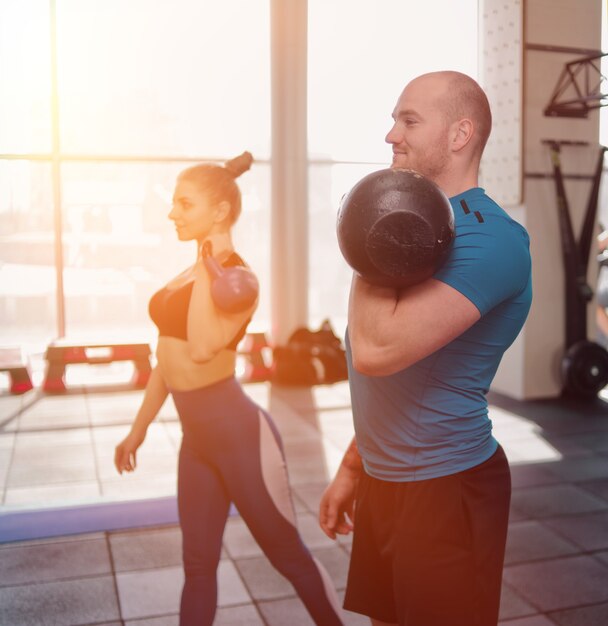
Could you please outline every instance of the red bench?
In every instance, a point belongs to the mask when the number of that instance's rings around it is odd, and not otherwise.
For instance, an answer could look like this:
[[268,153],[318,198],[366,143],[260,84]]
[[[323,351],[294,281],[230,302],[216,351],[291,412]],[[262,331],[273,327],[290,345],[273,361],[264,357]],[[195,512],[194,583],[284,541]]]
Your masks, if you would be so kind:
[[265,333],[248,333],[244,339],[241,348],[238,352],[239,356],[244,357],[245,361],[245,370],[243,375],[240,380],[244,383],[263,382],[270,380],[271,374],[271,370],[263,353],[271,350],[268,342]]
[[33,388],[28,364],[20,348],[0,348],[0,372],[8,372],[10,379],[10,392],[14,394],[21,394],[27,392]]
[[47,348],[45,356],[47,363],[47,367],[43,387],[44,392],[58,393],[66,391],[65,378],[65,372],[67,365],[76,364],[107,364],[117,361],[132,361],[135,367],[133,378],[131,382],[134,387],[141,388],[146,387],[151,371],[150,356],[152,352],[148,343],[125,344],[76,344],[60,340],[50,344]]

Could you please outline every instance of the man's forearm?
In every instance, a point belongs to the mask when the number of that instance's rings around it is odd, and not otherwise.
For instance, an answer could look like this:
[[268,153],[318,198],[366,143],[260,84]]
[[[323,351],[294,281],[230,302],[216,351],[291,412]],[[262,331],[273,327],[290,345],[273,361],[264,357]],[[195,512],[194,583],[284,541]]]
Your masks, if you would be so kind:
[[355,275],[352,283],[349,301],[348,320],[349,327],[356,335],[365,337],[366,340],[375,343],[380,342],[384,339],[381,334],[387,327],[387,322],[393,317],[398,301],[398,293],[395,289],[371,285]]
[[343,457],[340,467],[354,474],[359,474],[363,469],[363,465],[354,436],[351,442]]

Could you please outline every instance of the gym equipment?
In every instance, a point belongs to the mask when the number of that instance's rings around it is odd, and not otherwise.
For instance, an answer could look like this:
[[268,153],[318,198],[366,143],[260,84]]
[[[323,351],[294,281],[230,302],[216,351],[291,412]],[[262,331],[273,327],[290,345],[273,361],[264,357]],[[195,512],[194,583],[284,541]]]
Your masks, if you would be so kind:
[[230,313],[239,313],[251,307],[257,299],[259,291],[259,286],[256,276],[249,270],[243,266],[223,267],[212,255],[212,245],[210,241],[205,241],[202,246],[202,259],[211,279],[211,296],[216,306],[223,311]]
[[[559,78],[556,86],[548,104],[544,110],[544,115],[554,117],[587,118],[590,111],[608,105],[608,93],[606,93],[606,78],[601,72],[602,59],[608,55],[608,53],[601,53],[591,55],[566,63]],[[576,81],[582,75],[581,82]]]
[[59,393],[67,391],[64,378],[67,364],[87,364],[91,365],[106,364],[116,361],[132,361],[135,369],[131,383],[135,388],[142,388],[146,386],[151,372],[150,356],[151,352],[150,346],[146,343],[130,344],[74,344],[61,339],[50,344],[47,348],[45,355],[47,362],[47,367],[42,389],[48,393]]
[[449,251],[454,235],[454,214],[448,199],[436,184],[411,169],[390,168],[374,172],[361,179],[343,199],[340,205],[337,218],[337,236],[340,249],[347,263],[366,281],[376,285],[400,288],[414,284],[431,277],[443,262]]
[[273,351],[272,382],[282,385],[305,386],[311,386],[319,384],[331,384],[348,379],[348,373],[346,355],[342,340],[335,333],[329,320],[325,318],[318,330],[314,331],[306,327],[297,327],[289,337],[285,345],[275,347]]
[[20,348],[0,348],[0,372],[7,372],[10,378],[10,387],[9,389],[11,394],[21,394],[25,393],[33,388],[33,384],[31,378],[28,364]]
[[586,146],[587,142],[544,140],[543,143],[549,146],[553,167],[553,177],[555,182],[565,278],[565,353],[561,365],[564,392],[582,398],[592,398],[608,384],[608,352],[600,345],[587,339],[587,306],[593,297],[593,291],[587,282],[587,271],[596,218],[600,184],[604,160],[604,154],[608,148],[600,146],[598,158],[580,237],[577,244],[575,238],[564,183],[560,154],[562,146]]
[[265,353],[272,351],[264,332],[258,333],[247,333],[242,343],[242,349],[238,350],[237,354],[245,359],[244,373],[239,380],[244,383],[264,382],[270,380],[271,371],[269,366],[266,362]]
[[599,343],[582,340],[575,343],[567,349],[562,361],[562,371],[566,389],[578,396],[593,397],[608,383],[608,352]]

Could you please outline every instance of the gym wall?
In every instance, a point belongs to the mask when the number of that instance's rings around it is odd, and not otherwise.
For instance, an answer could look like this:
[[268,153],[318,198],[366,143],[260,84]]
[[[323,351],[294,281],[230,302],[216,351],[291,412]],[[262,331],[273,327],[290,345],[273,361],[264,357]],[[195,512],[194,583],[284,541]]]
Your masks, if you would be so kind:
[[[550,139],[590,142],[588,147],[563,147],[562,152],[562,167],[564,174],[592,175],[598,151],[599,115],[596,110],[586,119],[545,117],[543,111],[549,101],[565,63],[585,56],[580,50],[601,51],[601,0],[480,0],[480,79],[490,98],[494,117],[493,135],[482,164],[482,184],[506,209],[510,214],[527,228],[531,239],[534,298],[529,318],[520,336],[504,357],[492,389],[518,399],[527,399],[558,396],[562,389],[560,366],[565,344],[565,315],[564,276],[555,187],[552,177],[538,177],[552,173],[549,149],[541,140]],[[591,181],[566,179],[566,189],[575,236],[580,232]],[[594,338],[594,302],[588,306],[588,337]],[[588,283],[595,288],[598,265],[590,261]]]

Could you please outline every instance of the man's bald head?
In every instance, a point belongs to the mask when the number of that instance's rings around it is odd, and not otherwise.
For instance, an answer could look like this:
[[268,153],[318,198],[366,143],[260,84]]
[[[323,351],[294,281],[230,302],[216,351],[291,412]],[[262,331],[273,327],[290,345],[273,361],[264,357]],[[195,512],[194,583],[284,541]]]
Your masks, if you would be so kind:
[[446,123],[450,124],[461,119],[470,119],[473,123],[475,130],[473,146],[476,154],[481,157],[491,131],[492,123],[492,117],[487,96],[476,81],[465,74],[454,71],[440,71],[421,75],[411,83],[417,82],[430,88],[436,95],[435,105],[445,112]]

